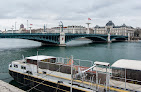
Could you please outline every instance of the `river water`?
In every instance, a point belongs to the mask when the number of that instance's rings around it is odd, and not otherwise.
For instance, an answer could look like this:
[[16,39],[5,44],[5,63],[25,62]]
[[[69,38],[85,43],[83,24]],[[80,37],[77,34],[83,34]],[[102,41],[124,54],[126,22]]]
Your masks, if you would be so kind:
[[[45,47],[47,46],[41,46],[41,43],[33,41],[26,40],[20,39],[0,39],[0,79],[5,80],[3,81],[10,82],[11,84],[11,80],[13,80],[8,73],[8,64],[12,62],[11,61],[15,60],[22,59],[22,55],[26,56],[24,57],[35,55],[37,54],[37,49],[39,50],[39,54],[42,55],[49,55],[59,57],[69,57],[72,55],[77,59],[81,59],[95,61],[110,62],[108,63],[113,64],[116,60],[121,59],[130,59],[141,60],[141,41],[135,42],[123,42],[105,43],[91,43],[91,41],[87,40],[77,40],[69,42],[66,47],[59,47],[51,46]],[[9,79],[6,79],[7,78]]]

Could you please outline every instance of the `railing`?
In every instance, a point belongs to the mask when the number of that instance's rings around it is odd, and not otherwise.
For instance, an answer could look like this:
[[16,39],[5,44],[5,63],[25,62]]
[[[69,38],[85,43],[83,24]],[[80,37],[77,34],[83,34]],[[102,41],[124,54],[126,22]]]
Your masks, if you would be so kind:
[[[43,32],[41,33],[0,33],[1,34],[61,34],[58,32],[59,33],[49,32]],[[107,35],[107,33],[90,33],[87,35],[92,34],[103,35]],[[67,32],[69,33],[64,33],[67,34],[88,34],[86,33],[71,33]],[[113,33],[109,33],[112,35],[118,35],[119,37],[119,34]],[[120,34],[120,36],[128,36],[126,35]]]
[[[73,65],[76,65],[84,67],[91,67],[93,65],[93,61],[88,60],[74,59],[73,58],[73,63],[74,61]],[[68,57],[68,58],[57,57],[57,58],[56,62],[59,63],[68,64],[71,60],[72,59]]]
[[141,81],[130,79],[128,79],[120,77],[110,76],[111,77],[110,80],[110,86],[113,87],[125,90],[134,91],[141,91]]

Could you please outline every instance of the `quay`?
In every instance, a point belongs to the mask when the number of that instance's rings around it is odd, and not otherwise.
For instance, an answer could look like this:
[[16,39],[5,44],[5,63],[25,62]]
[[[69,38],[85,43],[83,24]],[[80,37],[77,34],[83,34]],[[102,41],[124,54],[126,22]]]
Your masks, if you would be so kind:
[[1,80],[0,81],[0,92],[26,92],[16,87],[5,82]]

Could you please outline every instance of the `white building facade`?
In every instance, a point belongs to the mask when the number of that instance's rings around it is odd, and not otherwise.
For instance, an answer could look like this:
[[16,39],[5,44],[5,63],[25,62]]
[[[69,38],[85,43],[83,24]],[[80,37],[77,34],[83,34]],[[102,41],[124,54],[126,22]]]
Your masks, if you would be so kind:
[[[86,34],[87,28],[83,26],[66,26],[68,27],[63,27],[63,32],[66,33],[71,33],[78,34],[76,33],[81,34]],[[61,30],[62,32],[62,27],[60,31],[60,27],[54,27],[50,29],[55,30],[52,32],[59,33],[60,33]],[[94,32],[93,31],[93,30],[90,29],[90,31]]]
[[129,34],[132,38],[134,35],[134,33],[135,29],[133,27],[129,26],[127,26],[124,24],[120,26],[115,26],[113,22],[111,21],[110,21],[103,27],[101,27],[97,25],[94,27],[94,33],[97,34],[107,34],[109,30],[109,33],[112,35],[118,35],[129,36]]

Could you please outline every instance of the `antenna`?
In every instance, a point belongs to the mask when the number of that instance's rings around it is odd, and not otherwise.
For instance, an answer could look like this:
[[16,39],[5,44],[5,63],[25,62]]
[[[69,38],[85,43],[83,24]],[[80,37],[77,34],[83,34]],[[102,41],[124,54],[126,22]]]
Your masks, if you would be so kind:
[[43,49],[37,49],[37,75],[38,73],[39,62],[38,58],[39,54],[39,50],[45,50]]

